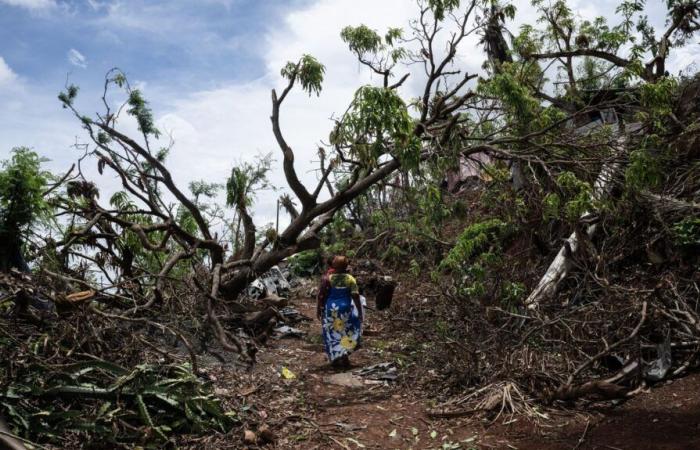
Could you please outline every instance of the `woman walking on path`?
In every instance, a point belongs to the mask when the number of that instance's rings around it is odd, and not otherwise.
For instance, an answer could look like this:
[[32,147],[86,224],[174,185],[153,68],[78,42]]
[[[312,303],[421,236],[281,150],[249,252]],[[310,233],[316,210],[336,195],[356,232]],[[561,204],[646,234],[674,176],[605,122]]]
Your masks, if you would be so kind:
[[363,319],[363,313],[360,301],[359,290],[355,278],[347,273],[348,259],[344,256],[335,256],[332,262],[332,270],[325,274],[322,278],[317,299],[317,317],[322,321],[322,333],[326,354],[334,367],[349,367],[349,355],[357,348],[361,333],[361,326]]

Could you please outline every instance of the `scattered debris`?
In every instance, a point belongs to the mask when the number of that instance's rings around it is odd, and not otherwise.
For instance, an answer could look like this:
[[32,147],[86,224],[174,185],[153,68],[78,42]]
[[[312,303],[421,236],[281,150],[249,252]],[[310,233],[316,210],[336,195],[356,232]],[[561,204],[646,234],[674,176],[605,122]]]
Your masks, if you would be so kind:
[[363,426],[351,424],[341,422],[337,422],[333,424],[339,428],[346,432],[352,432],[367,429],[367,426]]
[[306,334],[302,330],[285,325],[275,328],[273,331],[273,336],[275,339],[292,338],[301,338]]
[[671,348],[670,335],[667,335],[666,339],[661,343],[656,345],[657,359],[654,360],[644,372],[644,377],[646,381],[653,382],[657,382],[662,380],[666,377],[670,370],[673,362]]
[[364,384],[362,380],[351,372],[343,372],[331,375],[325,378],[324,381],[329,384],[346,387],[362,387]]
[[395,381],[398,377],[398,370],[394,362],[386,362],[362,368],[353,372],[363,378],[372,380]]
[[287,294],[291,286],[286,276],[278,266],[273,266],[273,267],[251,283],[247,290],[247,295],[254,299],[258,299],[267,295],[272,295],[281,296]]
[[282,377],[289,380],[291,379],[295,379],[296,377],[296,375],[290,370],[286,367],[282,367],[281,372]]
[[73,293],[65,296],[65,300],[69,303],[79,303],[88,300],[92,299],[96,294],[94,290],[87,290]]
[[283,319],[285,323],[293,325],[302,321],[312,321],[311,318],[302,314],[296,309],[288,306],[283,308],[278,311],[279,314]]
[[267,424],[262,424],[258,429],[258,442],[262,444],[266,444],[273,443],[276,439],[275,435]]
[[244,433],[244,443],[247,444],[251,445],[256,444],[257,440],[257,436],[256,435],[253,431],[249,430],[245,430]]

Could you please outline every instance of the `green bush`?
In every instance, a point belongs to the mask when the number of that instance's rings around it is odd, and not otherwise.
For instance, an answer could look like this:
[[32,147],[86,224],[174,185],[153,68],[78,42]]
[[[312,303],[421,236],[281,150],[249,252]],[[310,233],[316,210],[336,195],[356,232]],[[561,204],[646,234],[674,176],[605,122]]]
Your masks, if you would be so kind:
[[321,271],[323,267],[323,263],[320,251],[318,250],[308,250],[296,254],[290,257],[288,261],[290,271],[293,275],[302,277],[313,275]]
[[685,246],[688,245],[700,245],[700,217],[689,217],[675,223],[672,228],[677,245]]
[[459,237],[456,244],[439,265],[439,270],[448,270],[453,271],[462,269],[473,258],[486,250],[490,246],[496,246],[500,247],[500,241],[513,232],[512,225],[495,218],[480,222],[474,223],[466,228]]
[[51,175],[47,172],[41,170],[41,163],[45,161],[33,151],[24,147],[12,149],[12,155],[10,159],[2,162],[2,170],[0,170],[0,235],[18,235],[20,230],[42,216],[48,211],[48,205],[44,197],[44,193]]

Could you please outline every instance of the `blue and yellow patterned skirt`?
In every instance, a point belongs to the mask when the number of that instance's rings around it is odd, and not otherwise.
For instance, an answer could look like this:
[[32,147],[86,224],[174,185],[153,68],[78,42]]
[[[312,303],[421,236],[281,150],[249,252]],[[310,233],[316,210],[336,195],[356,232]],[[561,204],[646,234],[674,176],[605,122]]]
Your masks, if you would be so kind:
[[361,335],[361,323],[356,308],[353,307],[353,303],[348,289],[331,287],[325,306],[322,322],[322,333],[325,351],[330,361],[332,362],[339,358],[350,354],[357,348]]

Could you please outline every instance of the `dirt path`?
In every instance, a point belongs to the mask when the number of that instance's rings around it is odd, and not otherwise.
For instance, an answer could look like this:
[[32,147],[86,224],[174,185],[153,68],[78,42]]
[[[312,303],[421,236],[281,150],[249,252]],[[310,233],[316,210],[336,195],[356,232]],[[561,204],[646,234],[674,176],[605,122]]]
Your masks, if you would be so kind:
[[[302,322],[298,327],[307,333],[303,339],[290,338],[268,341],[268,347],[259,352],[259,363],[252,375],[268,379],[269,383],[255,400],[265,402],[268,406],[263,413],[275,426],[276,448],[303,449],[323,448],[412,449],[474,448],[479,437],[473,428],[467,429],[457,422],[447,423],[432,422],[425,415],[426,404],[422,396],[401,383],[366,380],[352,373],[356,370],[376,364],[388,362],[396,363],[400,374],[402,357],[400,339],[393,338],[388,316],[384,313],[368,311],[362,347],[351,356],[352,369],[342,372],[333,371],[329,366],[320,340],[320,323],[315,317],[315,299],[292,299],[292,306],[313,320]],[[296,378],[286,380],[281,374],[284,367],[290,370]],[[267,399],[261,398],[272,391],[281,394]],[[360,386],[343,386],[336,384],[346,381]]]
[[[292,306],[313,320],[303,322],[297,327],[306,332],[304,338],[271,339],[258,355],[258,363],[252,373],[236,381],[251,407],[246,416],[247,426],[261,435],[268,426],[274,436],[274,443],[253,445],[248,448],[311,449],[533,449],[630,449],[700,449],[700,376],[691,376],[637,397],[617,408],[579,413],[554,414],[551,423],[536,426],[517,418],[508,425],[489,425],[474,417],[432,421],[425,412],[431,405],[429,398],[404,383],[366,380],[353,374],[354,370],[380,363],[395,362],[400,373],[411,368],[401,365],[406,359],[402,352],[401,329],[386,313],[369,311],[363,345],[351,358],[353,366],[349,371],[338,373],[329,368],[321,343],[319,321],[314,317],[315,305],[313,298],[292,299]],[[339,377],[357,386],[337,385]],[[294,378],[283,377],[284,368],[292,372]],[[232,443],[232,448],[240,447],[240,442]]]

